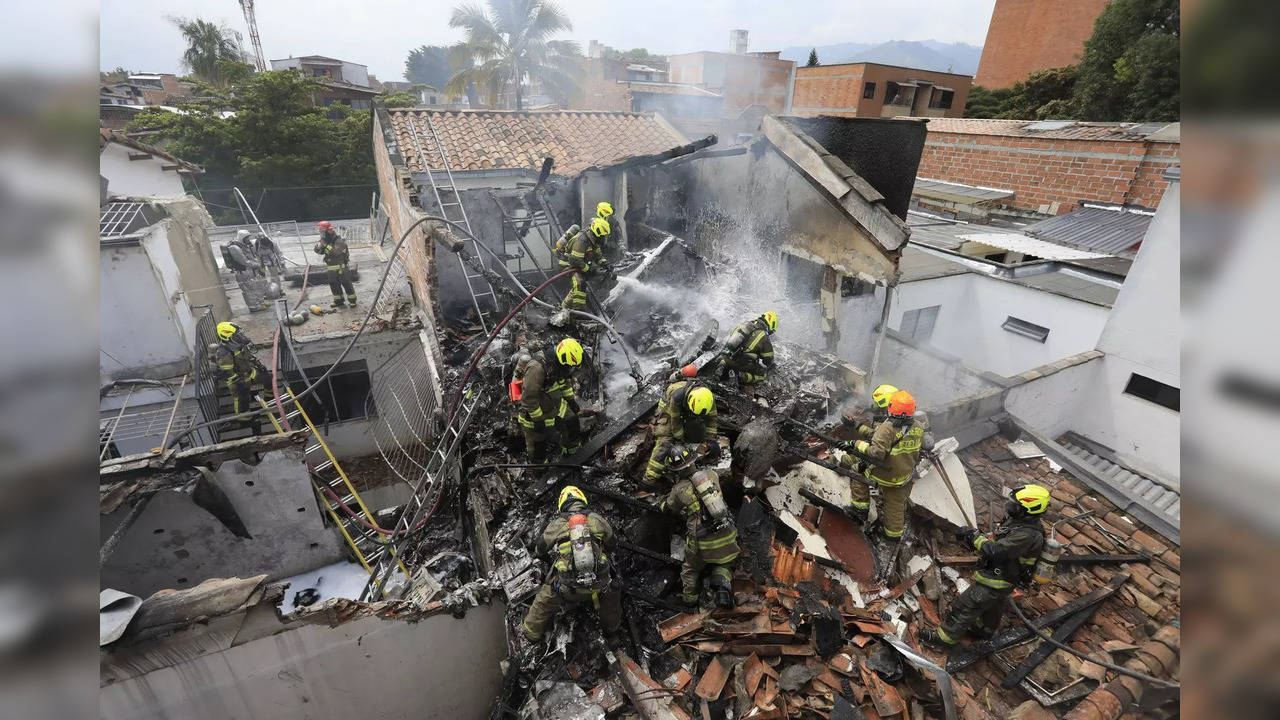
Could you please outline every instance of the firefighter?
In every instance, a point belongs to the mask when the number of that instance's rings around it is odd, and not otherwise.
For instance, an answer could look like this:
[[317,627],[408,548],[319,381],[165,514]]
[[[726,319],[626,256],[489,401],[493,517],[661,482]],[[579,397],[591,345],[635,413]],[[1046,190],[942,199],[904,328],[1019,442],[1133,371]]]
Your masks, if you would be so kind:
[[220,247],[225,267],[233,273],[241,292],[247,309],[252,313],[266,308],[268,304],[268,285],[263,281],[264,270],[250,239],[248,230],[237,230],[236,238]]
[[604,220],[610,224],[610,235],[615,234],[618,229],[616,221],[613,219],[614,211],[612,204],[606,201],[597,202],[596,209],[596,213],[595,217]]
[[712,453],[714,457],[719,455],[718,424],[714,396],[709,388],[693,380],[677,380],[666,387],[663,399],[659,401],[654,422],[655,443],[642,480],[643,485],[656,487],[665,470],[667,458],[674,443],[700,444],[699,454]]
[[[903,535],[906,505],[909,498],[916,465],[920,458],[927,424],[923,419],[915,417],[915,399],[908,392],[900,390],[889,397],[888,418],[874,427],[864,426],[859,430],[860,438],[846,446],[854,452],[845,454],[840,461],[842,465],[853,469],[879,485],[883,506],[882,521],[884,535],[891,540],[899,538]],[[851,481],[852,504],[850,513],[864,524],[870,509],[870,489],[865,483]]]
[[356,307],[356,293],[349,276],[349,249],[347,243],[336,231],[329,221],[320,221],[316,227],[321,230],[320,239],[313,249],[318,254],[322,255],[326,266],[329,284],[333,298],[330,307],[339,308],[349,304],[352,308]]
[[976,528],[964,527],[957,529],[956,537],[961,543],[977,550],[979,554],[979,566],[972,576],[973,584],[957,598],[950,613],[936,630],[926,630],[920,634],[920,640],[935,647],[949,648],[966,639],[990,639],[998,629],[1005,601],[1015,587],[1026,584],[1032,577],[1035,565],[1045,547],[1046,535],[1041,520],[1050,503],[1050,493],[1045,487],[1034,484],[1026,484],[1010,491],[1005,503],[1006,515],[991,534],[981,534]]
[[613,271],[604,257],[602,244],[611,232],[610,222],[602,218],[596,217],[590,221],[587,229],[581,229],[575,225],[570,227],[555,244],[555,251],[561,270],[572,268],[577,271],[572,275],[570,292],[566,295],[562,303],[563,310],[580,310],[587,305],[586,279],[599,272],[609,273]]
[[[866,407],[858,408],[851,403],[842,414],[841,421],[843,426],[855,429],[861,437],[870,437],[876,426],[888,418],[888,407],[891,396],[898,391],[897,387],[887,384],[880,384],[873,390],[870,403]],[[865,416],[870,418],[866,423],[860,422]]]
[[738,325],[726,341],[719,365],[719,375],[722,379],[730,370],[735,372],[741,389],[748,395],[754,395],[757,384],[765,380],[768,373],[774,366],[774,351],[769,337],[777,330],[778,316],[774,311],[767,311],[758,317]]
[[569,455],[576,453],[582,444],[581,428],[572,377],[573,370],[581,365],[584,353],[582,346],[576,339],[566,337],[553,346],[531,354],[526,361],[522,359],[523,368],[517,367],[520,384],[520,408],[516,419],[523,433],[530,462],[541,463],[549,462],[548,431],[555,431],[563,453]]
[[610,558],[614,535],[612,527],[602,515],[589,511],[586,495],[577,486],[566,486],[559,494],[556,513],[550,520],[535,548],[539,555],[549,555],[552,568],[546,581],[536,595],[523,621],[523,634],[531,644],[541,640],[548,626],[562,607],[573,609],[588,603],[597,610],[607,643],[617,645],[621,620],[620,594],[613,581]]
[[685,548],[681,573],[682,589],[681,602],[692,609],[696,607],[701,596],[702,578],[705,571],[716,606],[730,609],[734,604],[731,584],[734,564],[740,554],[736,526],[724,498],[717,473],[709,468],[692,473],[697,455],[684,445],[672,445],[666,460],[666,472],[675,484],[662,503],[662,507],[679,515],[685,522]]
[[[225,384],[232,398],[233,404],[233,414],[238,414],[251,410],[251,396],[252,386],[265,376],[265,370],[253,353],[252,342],[240,327],[230,322],[219,322],[216,328],[219,341],[214,355],[218,376]],[[255,435],[260,431],[258,422],[253,419],[246,419],[239,422],[250,427]]]

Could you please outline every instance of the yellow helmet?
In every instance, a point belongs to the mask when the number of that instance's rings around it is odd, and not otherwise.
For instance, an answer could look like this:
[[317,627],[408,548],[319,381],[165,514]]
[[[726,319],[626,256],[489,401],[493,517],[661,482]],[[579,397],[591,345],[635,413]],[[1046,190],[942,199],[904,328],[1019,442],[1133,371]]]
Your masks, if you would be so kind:
[[557,510],[562,510],[567,501],[571,499],[575,500],[581,503],[585,506],[588,502],[585,494],[582,490],[575,486],[570,485],[562,489],[559,495],[557,506]]
[[600,218],[607,218],[615,213],[613,207],[608,201],[602,201],[597,204],[596,209],[596,215]]
[[572,338],[564,338],[556,346],[556,356],[560,364],[575,367],[580,365],[582,360],[584,351],[580,343],[576,340]]
[[714,397],[712,392],[709,388],[702,386],[697,386],[688,393],[687,404],[689,409],[696,415],[708,415],[714,408]]
[[233,323],[224,321],[219,323],[216,328],[217,334],[220,339],[225,341],[231,339],[238,329]]
[[767,311],[763,313],[761,317],[764,321],[769,332],[772,332],[776,331],[778,323],[778,315],[773,311]]
[[1013,491],[1013,498],[1025,509],[1028,514],[1035,515],[1041,514],[1046,511],[1050,501],[1050,491],[1043,486],[1035,484],[1027,484]]
[[875,388],[872,394],[872,400],[876,406],[883,409],[887,409],[891,396],[900,391],[897,387],[887,384],[881,384]]
[[609,222],[599,217],[593,218],[589,226],[591,233],[597,237],[604,237],[609,235],[611,231]]

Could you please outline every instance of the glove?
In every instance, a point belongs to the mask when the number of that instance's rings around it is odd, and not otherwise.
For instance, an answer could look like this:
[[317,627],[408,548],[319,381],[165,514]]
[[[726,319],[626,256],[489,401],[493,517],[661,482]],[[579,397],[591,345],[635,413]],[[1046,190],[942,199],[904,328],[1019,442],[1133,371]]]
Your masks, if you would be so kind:
[[722,448],[718,439],[714,439],[707,444],[709,445],[708,452],[709,456],[713,459],[719,459],[722,453]]
[[954,535],[958,542],[966,546],[971,547],[976,537],[980,534],[977,529],[970,527],[960,527],[955,531]]

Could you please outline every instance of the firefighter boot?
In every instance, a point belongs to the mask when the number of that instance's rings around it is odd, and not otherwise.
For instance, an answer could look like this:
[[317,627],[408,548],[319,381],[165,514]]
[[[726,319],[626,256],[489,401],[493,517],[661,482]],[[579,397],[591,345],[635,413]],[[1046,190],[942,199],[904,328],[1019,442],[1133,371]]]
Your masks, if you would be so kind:
[[930,628],[919,633],[918,638],[921,643],[932,648],[945,651],[952,649],[956,645],[944,639],[936,628]]

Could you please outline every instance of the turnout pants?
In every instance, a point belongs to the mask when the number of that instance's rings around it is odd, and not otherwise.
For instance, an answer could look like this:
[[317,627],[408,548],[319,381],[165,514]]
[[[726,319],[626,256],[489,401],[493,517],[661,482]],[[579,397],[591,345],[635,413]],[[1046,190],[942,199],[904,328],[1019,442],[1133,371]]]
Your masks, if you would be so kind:
[[715,587],[731,588],[733,565],[738,556],[737,545],[733,546],[731,557],[722,557],[712,561],[707,559],[707,553],[700,551],[695,540],[686,539],[684,560],[681,568],[682,600],[689,604],[695,603],[700,599],[702,575],[706,572],[709,584]]
[[977,637],[989,637],[997,631],[1002,617],[1005,600],[1010,591],[995,589],[975,582],[957,598],[951,611],[938,630],[939,637],[946,643],[953,644],[965,639]]
[[[914,481],[914,478],[900,485],[887,485],[880,482],[880,492],[882,500],[882,523],[885,536],[892,539],[900,538],[904,530],[906,507]],[[861,482],[850,481],[853,506],[864,510],[870,506],[870,488]]]
[[[665,459],[671,447],[675,441],[670,434],[663,433],[656,427],[654,447],[641,482],[648,485],[657,485],[665,470],[666,466]],[[664,425],[658,427],[664,429]]]
[[353,285],[349,277],[349,267],[345,264],[340,265],[331,265],[327,266],[329,284],[333,298],[332,305],[339,308],[348,302],[353,308],[356,304],[356,293]]
[[571,277],[570,290],[565,296],[562,302],[562,308],[569,310],[581,310],[585,308],[587,303],[586,286],[586,281],[582,272],[575,272]]
[[536,641],[541,639],[559,611],[563,608],[574,610],[584,605],[593,606],[597,611],[603,631],[608,636],[616,635],[620,631],[621,620],[620,592],[612,586],[595,593],[583,590],[569,590],[557,591],[558,584],[554,579],[542,586],[532,602],[523,622],[523,630],[527,638]]

